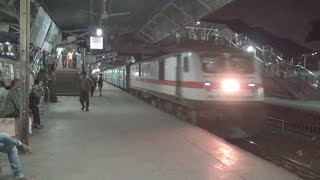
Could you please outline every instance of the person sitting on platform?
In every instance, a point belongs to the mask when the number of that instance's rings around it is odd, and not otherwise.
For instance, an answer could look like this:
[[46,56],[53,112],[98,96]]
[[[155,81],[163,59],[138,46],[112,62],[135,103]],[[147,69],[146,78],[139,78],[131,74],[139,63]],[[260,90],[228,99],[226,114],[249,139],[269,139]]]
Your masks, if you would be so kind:
[[3,74],[2,76],[2,71],[0,69],[0,81],[4,81]]
[[0,117],[5,117],[5,105],[8,92],[6,88],[5,87],[5,83],[2,81],[0,81]]
[[74,69],[77,69],[77,53],[74,49],[72,57],[72,64]]
[[29,98],[29,107],[32,112],[33,118],[33,127],[39,129],[43,128],[43,127],[40,122],[40,116],[38,104],[39,106],[42,92],[40,85],[39,87],[39,80],[36,79],[34,82],[34,85],[31,90]]
[[27,154],[25,153],[30,153],[30,147],[26,145],[17,139],[10,137],[8,134],[4,133],[0,133],[0,152],[5,153],[8,155],[8,158],[14,177],[15,180],[28,180],[30,179],[26,178],[22,172],[22,170],[18,154],[18,148],[22,153]]
[[13,79],[11,83],[11,87],[8,93],[6,100],[6,104],[5,111],[6,117],[19,117],[20,109],[20,80],[18,79]]
[[89,112],[89,95],[90,89],[93,85],[93,84],[90,78],[87,77],[85,71],[80,78],[79,82],[80,92],[80,99],[79,99],[82,106],[81,110],[82,112],[85,108],[87,112],[88,110]]

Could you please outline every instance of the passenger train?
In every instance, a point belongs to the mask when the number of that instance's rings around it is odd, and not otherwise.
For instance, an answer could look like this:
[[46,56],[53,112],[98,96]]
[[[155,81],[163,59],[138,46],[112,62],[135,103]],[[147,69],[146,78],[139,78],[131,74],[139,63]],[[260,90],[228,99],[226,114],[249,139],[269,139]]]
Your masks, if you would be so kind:
[[236,50],[227,52],[222,49],[212,52],[206,52],[188,51],[169,54],[146,61],[118,67],[104,71],[104,79],[109,83],[149,100],[153,105],[161,107],[167,111],[180,115],[187,115],[192,123],[196,123],[199,118],[204,114],[209,114],[210,118],[219,122],[227,122],[231,127],[239,128],[247,134],[258,133],[264,126],[264,110],[263,106],[264,94],[264,90],[259,69],[259,63],[248,55]]

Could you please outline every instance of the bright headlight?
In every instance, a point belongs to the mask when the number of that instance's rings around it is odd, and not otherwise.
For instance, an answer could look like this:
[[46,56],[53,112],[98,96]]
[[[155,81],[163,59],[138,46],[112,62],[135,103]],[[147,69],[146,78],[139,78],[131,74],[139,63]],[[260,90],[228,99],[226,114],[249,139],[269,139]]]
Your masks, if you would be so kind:
[[221,88],[224,92],[231,93],[238,92],[240,89],[240,85],[239,81],[232,79],[226,79],[228,80],[223,80],[221,84]]

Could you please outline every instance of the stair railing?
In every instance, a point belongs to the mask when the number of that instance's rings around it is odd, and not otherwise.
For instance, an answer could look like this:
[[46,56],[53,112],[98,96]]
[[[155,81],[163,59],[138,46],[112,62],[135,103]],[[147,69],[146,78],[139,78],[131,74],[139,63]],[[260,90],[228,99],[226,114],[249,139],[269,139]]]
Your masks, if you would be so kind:
[[33,75],[33,77],[37,77],[37,76],[41,69],[42,65],[41,61],[40,60],[40,53],[37,53],[35,57],[34,56],[33,61],[31,67],[32,68],[31,71]]
[[[255,45],[249,40],[240,46],[235,43],[228,37],[220,35],[217,42],[219,44],[231,47],[240,49],[246,51],[246,46],[251,45],[254,49],[254,55],[255,59],[259,61],[260,65],[260,71],[264,76],[268,76],[270,77],[287,79],[291,83],[293,83],[293,87],[292,87],[294,91],[299,91],[306,96],[311,96],[315,91],[316,93],[319,86],[319,82],[317,81],[317,77],[312,72],[307,69],[303,67],[298,65],[294,65],[283,59],[282,53],[276,53],[274,49],[269,46],[265,46],[261,48]],[[298,87],[298,89],[295,88]]]

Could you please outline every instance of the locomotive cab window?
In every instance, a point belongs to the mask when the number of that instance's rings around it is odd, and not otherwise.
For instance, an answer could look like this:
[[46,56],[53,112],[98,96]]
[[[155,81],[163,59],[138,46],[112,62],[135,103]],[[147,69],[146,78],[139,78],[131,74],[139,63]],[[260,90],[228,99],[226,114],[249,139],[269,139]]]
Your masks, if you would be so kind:
[[244,74],[251,74],[255,72],[254,63],[252,59],[248,57],[242,56],[236,56],[224,57],[220,56],[212,57],[204,56],[206,57],[201,57],[202,66],[202,70],[207,73],[225,73],[227,72],[231,73]]
[[184,57],[183,60],[184,72],[186,73],[190,71],[189,62],[189,57]]

